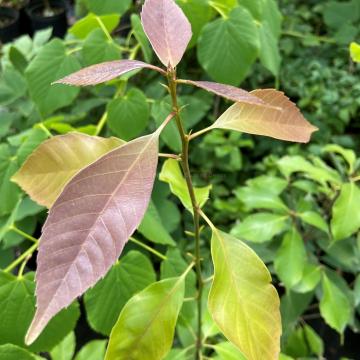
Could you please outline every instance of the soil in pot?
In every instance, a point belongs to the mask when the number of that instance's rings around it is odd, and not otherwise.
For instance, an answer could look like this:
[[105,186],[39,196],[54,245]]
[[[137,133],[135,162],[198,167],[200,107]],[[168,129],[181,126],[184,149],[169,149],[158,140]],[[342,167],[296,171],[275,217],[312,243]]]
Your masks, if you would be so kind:
[[19,12],[14,9],[4,7],[0,7],[0,42],[5,43],[11,41],[20,35],[19,26]]
[[53,36],[59,37],[63,37],[66,33],[68,25],[67,21],[66,12],[66,8],[64,2],[59,0],[54,0],[52,1],[38,1],[29,5],[27,9],[27,12],[30,19],[33,31],[51,27],[53,28]]
[[30,34],[31,36],[31,28],[30,21],[26,12],[26,8],[30,2],[30,0],[4,0],[6,1],[2,1],[1,5],[5,7],[7,7],[15,9],[19,11],[19,23],[20,33],[23,34]]

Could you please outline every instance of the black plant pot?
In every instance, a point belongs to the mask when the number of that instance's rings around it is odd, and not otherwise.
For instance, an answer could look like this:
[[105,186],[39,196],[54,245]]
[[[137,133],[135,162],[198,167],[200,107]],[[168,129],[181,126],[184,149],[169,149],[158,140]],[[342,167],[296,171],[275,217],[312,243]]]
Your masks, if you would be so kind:
[[64,2],[60,0],[49,1],[51,7],[55,14],[46,17],[44,2],[40,1],[31,2],[27,9],[27,13],[29,18],[30,18],[32,30],[34,31],[50,27],[52,27],[53,31],[52,35],[56,37],[63,37],[66,33],[68,26],[66,12],[66,7]]
[[17,10],[10,8],[4,7],[0,7],[0,42],[5,43],[11,41],[20,35],[19,14]]
[[19,11],[19,22],[20,30],[21,34],[27,34],[31,35],[32,33],[31,25],[30,20],[27,14],[26,8],[29,6],[30,0],[26,0],[28,1],[24,1],[23,5],[18,9]]

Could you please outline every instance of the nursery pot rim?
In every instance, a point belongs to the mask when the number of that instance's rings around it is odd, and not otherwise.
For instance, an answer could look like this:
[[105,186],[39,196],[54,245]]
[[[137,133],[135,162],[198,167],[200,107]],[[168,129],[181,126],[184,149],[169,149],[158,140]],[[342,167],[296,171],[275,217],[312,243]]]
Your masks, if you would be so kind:
[[7,26],[0,26],[0,29],[5,29],[10,26],[14,24],[19,21],[20,13],[17,9],[4,6],[0,6],[0,19],[4,14],[4,17],[10,18],[11,20],[12,21],[5,25]]
[[36,14],[36,10],[42,9],[45,7],[43,2],[42,1],[31,4],[27,6],[26,11],[29,17],[36,20],[41,19],[53,19],[66,13],[66,6],[63,0],[54,0],[54,1],[50,1],[51,8],[52,7],[54,6],[57,10],[62,10],[57,13],[51,16],[45,16]]

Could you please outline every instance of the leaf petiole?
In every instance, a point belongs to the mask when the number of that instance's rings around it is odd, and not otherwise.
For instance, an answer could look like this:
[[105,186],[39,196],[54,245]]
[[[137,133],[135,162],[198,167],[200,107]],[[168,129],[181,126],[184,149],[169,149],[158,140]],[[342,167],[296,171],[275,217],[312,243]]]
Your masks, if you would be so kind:
[[166,260],[167,258],[166,256],[157,251],[145,244],[131,236],[129,240],[134,243],[143,248],[152,253],[163,260]]

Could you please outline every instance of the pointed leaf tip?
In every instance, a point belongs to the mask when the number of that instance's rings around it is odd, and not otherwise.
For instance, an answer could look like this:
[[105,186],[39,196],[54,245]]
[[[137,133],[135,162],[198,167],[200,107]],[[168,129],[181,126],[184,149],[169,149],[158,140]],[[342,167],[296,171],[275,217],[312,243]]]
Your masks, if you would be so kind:
[[62,309],[68,306],[78,297],[105,275],[121,253],[124,246],[141,221],[148,206],[155,177],[158,158],[158,142],[159,132],[136,139],[108,153],[82,170],[72,178],[52,207],[42,231],[37,262],[36,282],[37,310],[26,337],[27,344],[32,343],[39,335],[51,318]]
[[146,68],[157,71],[164,74],[164,70],[150,64],[145,63],[141,61],[133,60],[118,60],[114,61],[109,61],[89,66],[82,69],[65,77],[54,82],[51,84],[63,84],[77,86],[86,86],[99,84],[111,80],[128,72],[139,69]]
[[144,30],[155,52],[161,61],[166,67],[170,65],[174,68],[180,62],[190,41],[192,36],[191,25],[180,7],[172,0],[146,0],[143,6],[141,14],[141,19]]
[[214,128],[220,128],[234,130],[251,134],[267,136],[277,139],[303,143],[307,143],[310,139],[311,134],[318,129],[307,121],[293,102],[282,92],[272,89],[253,90],[251,94],[259,98],[265,102],[265,105],[257,104],[237,103],[233,105],[219,117],[212,126]]

